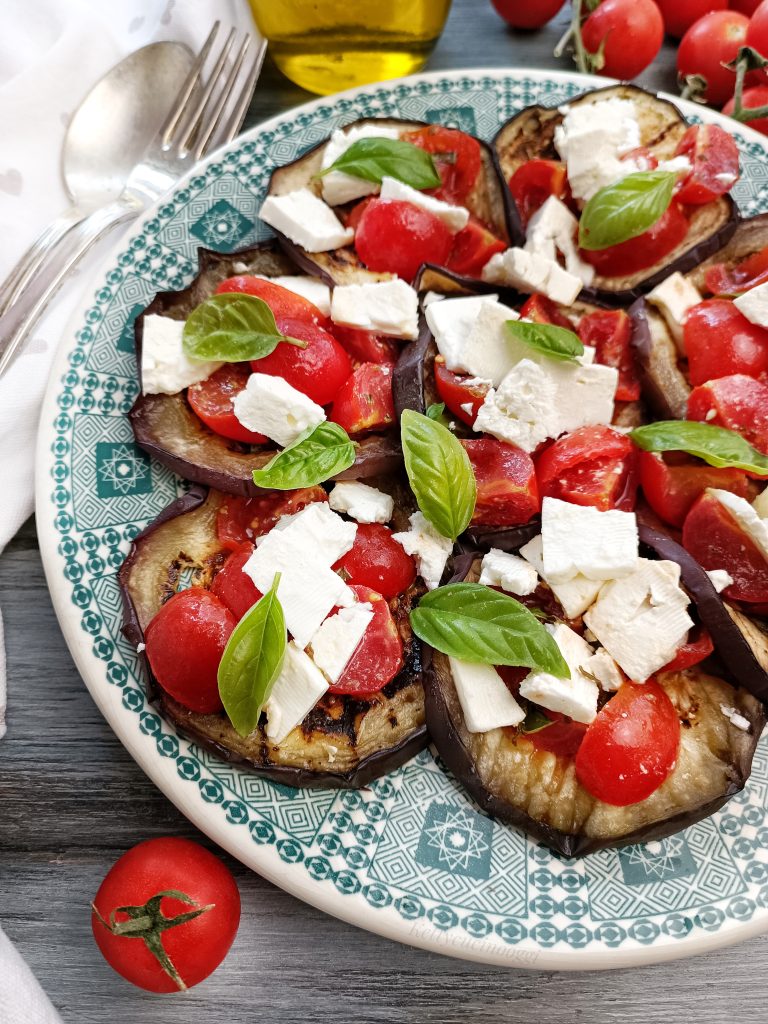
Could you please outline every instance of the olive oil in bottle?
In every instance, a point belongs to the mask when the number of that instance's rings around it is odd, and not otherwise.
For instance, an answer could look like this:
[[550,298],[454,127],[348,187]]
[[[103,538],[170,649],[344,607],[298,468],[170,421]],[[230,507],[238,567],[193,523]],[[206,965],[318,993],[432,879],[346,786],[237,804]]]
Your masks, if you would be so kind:
[[442,31],[450,5],[450,0],[250,0],[258,28],[269,41],[269,52],[280,70],[295,83],[313,92],[327,94],[362,84],[399,77],[418,71],[424,64]]

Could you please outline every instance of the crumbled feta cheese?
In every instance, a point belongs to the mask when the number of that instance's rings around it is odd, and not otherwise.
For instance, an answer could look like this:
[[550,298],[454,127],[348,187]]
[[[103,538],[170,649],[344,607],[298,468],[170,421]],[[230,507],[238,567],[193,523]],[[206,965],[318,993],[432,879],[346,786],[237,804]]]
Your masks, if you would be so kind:
[[417,206],[432,214],[442,221],[452,232],[458,232],[465,227],[469,219],[469,212],[465,207],[450,204],[413,188],[394,178],[385,176],[381,183],[381,198],[385,200],[405,201]]
[[447,297],[444,294],[433,291],[427,291],[422,298],[422,306],[425,308],[435,302],[442,301]]
[[762,491],[761,491],[752,503],[753,508],[760,518],[768,518],[768,486]]
[[733,300],[735,305],[739,310],[750,322],[763,327],[768,326],[768,281],[751,289]]
[[283,665],[264,708],[267,716],[266,736],[275,743],[281,743],[295,727],[299,725],[328,689],[328,681],[305,652],[293,642],[287,644]]
[[[498,305],[498,295],[478,295],[465,297],[445,298],[438,302],[433,302],[425,306],[425,317],[439,352],[445,360],[446,368],[453,372],[465,370],[462,361],[466,340],[481,310],[488,304]],[[510,310],[510,320],[518,316],[514,310]]]
[[263,434],[283,447],[293,444],[305,430],[313,428],[326,419],[324,410],[307,396],[296,389],[281,377],[259,373],[251,373],[244,389],[236,395],[232,401],[235,416],[246,429]]
[[136,647],[136,653],[139,654],[143,653],[146,649],[146,644],[142,642],[140,642]]
[[735,708],[721,704],[720,707],[722,713],[734,726],[742,731],[747,732],[750,730],[750,723],[748,719],[740,714]]
[[581,668],[596,679],[603,690],[610,692],[618,690],[624,681],[624,677],[615,660],[601,647]]
[[659,309],[677,345],[681,348],[683,341],[683,330],[685,318],[690,309],[702,301],[702,296],[693,284],[681,273],[675,272],[654,288],[647,296],[647,300]]
[[279,196],[272,195],[267,197],[261,207],[259,215],[262,220],[310,253],[332,250],[350,244],[354,238],[354,231],[350,228],[345,228],[330,208],[307,187]]
[[345,513],[361,523],[387,523],[393,517],[394,501],[390,495],[360,481],[342,481],[336,483],[329,497],[330,507],[335,511]]
[[547,579],[544,573],[542,550],[542,537],[538,535],[520,549],[520,553],[533,567],[541,578],[546,582],[561,605],[566,616],[570,619],[574,619],[583,614],[594,602],[603,584],[602,580],[594,581],[580,574],[565,582],[557,584]]
[[752,540],[764,557],[768,560],[768,521],[760,517],[756,509],[744,498],[724,490],[712,488],[708,488],[706,492],[717,498],[720,503],[733,517],[741,528]]
[[542,293],[554,301],[566,305],[572,305],[584,285],[580,278],[564,269],[554,261],[530,252],[523,248],[513,247],[499,253],[495,253],[482,269],[482,280],[492,284],[498,284],[531,293]]
[[614,580],[631,574],[637,570],[639,541],[635,513],[616,510],[600,511],[591,506],[582,506],[546,496],[542,503],[542,535],[544,573],[547,579],[560,584],[580,574],[594,580]]
[[540,362],[525,357],[511,369],[498,388],[489,390],[475,420],[474,429],[517,445],[530,453],[543,441],[587,425],[610,422],[613,415],[613,399],[618,379],[618,370],[602,365],[583,365],[542,358]]
[[207,378],[224,364],[220,362],[189,360],[183,349],[183,334],[185,322],[164,316],[151,314],[143,318],[141,365],[142,389],[144,394],[176,394],[188,387]]
[[450,539],[443,537],[425,517],[422,513],[417,511],[409,517],[410,531],[393,534],[393,538],[403,547],[407,554],[415,558],[419,573],[428,589],[432,590],[439,586],[448,559],[453,549],[453,543]]
[[641,558],[635,572],[620,579],[608,582],[603,586],[593,607],[586,612],[583,620],[632,681],[643,682],[673,659],[694,623],[687,612],[689,597],[679,586],[680,568],[678,564],[664,560],[654,561]]
[[460,409],[468,416],[473,416],[474,410],[474,406],[472,402],[460,403]]
[[706,572],[716,591],[720,593],[728,587],[733,584],[734,580],[726,570],[722,569],[715,569]]
[[[370,124],[335,130],[326,144],[322,155],[321,170],[327,170],[353,143],[365,138],[384,138],[394,140],[400,139],[400,128],[390,126]],[[321,177],[323,197],[327,203],[333,206],[349,202],[378,192],[380,187],[378,183],[369,181],[335,170]]]
[[342,609],[326,618],[311,639],[310,643],[312,658],[331,683],[337,683],[352,658],[372,620],[374,613],[371,604],[367,602],[358,602]]
[[454,682],[467,729],[471,733],[479,733],[502,727],[518,725],[525,717],[525,713],[508,689],[496,669],[491,665],[468,663],[452,657],[449,660]]
[[497,586],[508,592],[521,596],[526,596],[534,592],[538,583],[538,577],[535,568],[523,558],[503,551],[499,549],[492,548],[482,559],[479,583],[493,586]]
[[554,639],[569,668],[571,675],[570,679],[563,679],[542,670],[533,670],[520,684],[520,695],[549,710],[567,715],[575,721],[587,724],[594,720],[597,713],[598,685],[579,670],[588,664],[593,656],[593,649],[581,636],[562,623],[544,625]]
[[580,257],[576,243],[576,236],[578,229],[578,220],[564,203],[555,196],[550,196],[531,218],[527,226],[525,250],[556,263],[559,252],[564,257],[566,270],[577,277],[586,287],[593,282],[596,269]]
[[331,317],[334,322],[384,335],[413,340],[418,336],[418,297],[416,291],[400,278],[386,281],[338,286],[334,289],[331,302]]
[[313,303],[324,316],[330,316],[331,295],[330,287],[317,278],[307,275],[285,275],[272,277],[256,274],[254,276],[285,288]]
[[619,158],[640,147],[641,141],[636,107],[633,101],[614,97],[590,103],[584,103],[569,107],[562,123],[556,127],[554,142],[559,155],[566,162],[568,179],[573,196],[578,199],[589,200],[600,189],[614,183],[637,169],[630,161],[623,161]]

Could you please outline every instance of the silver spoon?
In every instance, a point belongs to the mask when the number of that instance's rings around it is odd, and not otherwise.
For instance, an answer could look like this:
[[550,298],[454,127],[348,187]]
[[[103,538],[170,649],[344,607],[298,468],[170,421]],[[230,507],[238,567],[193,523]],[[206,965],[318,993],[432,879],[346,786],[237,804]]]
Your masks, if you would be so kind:
[[6,311],[33,278],[53,247],[74,227],[96,209],[114,200],[121,192],[129,174],[161,127],[192,66],[194,56],[185,45],[169,41],[150,44],[130,54],[106,73],[89,92],[72,117],[67,130],[62,151],[62,177],[72,205],[46,227],[0,286],[0,314]]

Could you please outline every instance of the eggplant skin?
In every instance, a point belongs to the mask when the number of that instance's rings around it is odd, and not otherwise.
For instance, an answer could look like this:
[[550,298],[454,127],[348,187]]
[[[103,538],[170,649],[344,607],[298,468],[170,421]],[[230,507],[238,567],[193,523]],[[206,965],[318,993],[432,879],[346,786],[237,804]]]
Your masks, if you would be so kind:
[[[227,439],[208,428],[193,411],[185,394],[167,395],[145,395],[140,393],[129,413],[129,420],[137,443],[151,456],[177,474],[193,482],[236,495],[250,497],[265,493],[253,481],[252,472],[267,464],[278,451],[274,447],[260,446],[256,448]],[[218,283],[236,274],[251,273],[272,276],[296,273],[297,267],[271,241],[230,255],[202,249],[198,253],[199,273],[189,287],[181,291],[159,293],[147,309],[137,318],[135,329],[137,360],[140,374],[144,318],[151,313],[185,320],[194,308],[213,294]],[[402,455],[396,430],[363,438],[357,445],[355,463],[336,477],[339,479],[357,479],[394,471],[402,464]]]
[[[714,202],[689,210],[690,230],[683,243],[659,264],[623,278],[596,277],[593,285],[583,290],[582,298],[589,301],[597,300],[615,306],[627,306],[675,271],[688,272],[726,245],[736,229],[740,219],[736,205],[729,195]],[[564,119],[558,109],[534,105],[524,109],[503,125],[492,142],[505,184],[522,163],[531,158],[560,159],[553,145],[555,127]],[[634,85],[623,83],[586,92],[568,101],[567,106],[587,104],[607,98],[617,97],[635,100],[640,111],[641,143],[662,158],[670,157],[689,124],[674,104]],[[514,237],[524,237],[521,220],[509,194],[510,234]]]
[[[180,732],[225,761],[290,787],[358,788],[403,764],[426,746],[421,644],[409,629],[409,611],[420,592],[414,587],[400,601],[390,603],[404,646],[404,668],[380,693],[367,697],[326,695],[295,730],[278,745],[267,738],[262,725],[248,737],[240,737],[224,714],[201,714],[190,711],[164,692],[154,677],[145,653],[140,654],[148,695]],[[118,575],[123,607],[123,633],[134,648],[144,642],[144,628],[167,598],[174,594],[180,572],[192,570],[193,585],[207,587],[226,559],[216,536],[216,514],[226,496],[197,486],[166,508],[134,541]],[[398,520],[407,520],[406,510],[398,511]]]
[[[681,743],[676,767],[666,781],[645,800],[627,807],[614,807],[595,799],[578,782],[573,761],[538,749],[524,736],[511,729],[497,729],[480,735],[468,732],[447,657],[427,647],[424,658],[424,679],[427,724],[430,736],[445,764],[481,808],[502,822],[518,827],[563,856],[578,857],[598,850],[664,838],[714,813],[742,788],[749,777],[753,756],[765,723],[765,709],[753,693],[697,666],[684,672],[661,673],[656,677],[674,704],[681,718]],[[479,552],[466,550],[455,560],[453,582],[479,576]],[[720,704],[735,707],[750,723],[750,732],[739,731],[721,712]],[[664,548],[657,537],[641,533],[643,543],[661,557],[675,559],[677,546]],[[690,566],[683,564],[684,582],[689,585]]]

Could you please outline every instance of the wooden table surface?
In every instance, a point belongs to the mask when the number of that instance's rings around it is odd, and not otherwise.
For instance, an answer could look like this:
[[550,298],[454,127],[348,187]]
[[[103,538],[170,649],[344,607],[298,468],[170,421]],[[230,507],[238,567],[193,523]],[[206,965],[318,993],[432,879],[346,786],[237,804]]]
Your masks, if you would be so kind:
[[[285,1024],[310,1020],[343,1022],[522,1021],[539,1023],[631,1021],[667,1024],[677,1011],[698,1022],[764,1018],[768,992],[768,937],[698,958],[650,968],[575,975],[484,967],[399,945],[321,914],[223,855],[237,877],[243,901],[242,925],[226,963],[206,982],[182,996],[157,998],[127,985],[105,965],[92,940],[88,904],[109,867],[119,855],[141,839],[169,834],[193,837],[210,846],[141,772],[103,721],[75,669],[56,622],[44,578],[34,527],[30,520],[0,558],[0,605],[5,616],[10,694],[8,735],[0,743],[0,921],[31,965],[67,1024],[104,1024],[108,1019],[128,1024],[246,1024],[264,1017]],[[546,30],[532,35],[507,32],[487,0],[454,0],[450,21],[427,68],[527,66],[569,69],[567,59],[556,62],[550,53],[565,24],[565,12]],[[311,98],[267,64],[249,115],[248,125]],[[639,81],[651,87],[674,89],[674,50],[667,44],[656,66]]]

